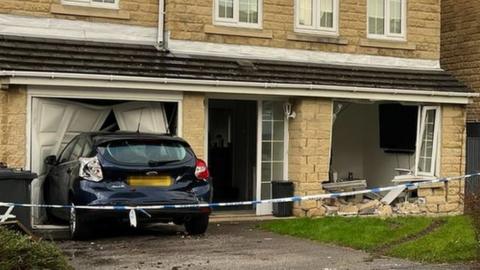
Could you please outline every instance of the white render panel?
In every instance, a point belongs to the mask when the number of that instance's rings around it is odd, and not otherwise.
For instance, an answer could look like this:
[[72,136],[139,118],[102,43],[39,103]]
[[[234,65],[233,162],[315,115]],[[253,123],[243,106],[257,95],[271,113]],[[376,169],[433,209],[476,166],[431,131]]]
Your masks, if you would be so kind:
[[156,44],[157,38],[157,27],[146,27],[107,23],[100,23],[74,20],[70,20],[51,18],[43,18],[23,16],[4,14],[0,14],[0,34],[49,38],[58,38],[76,40],[98,41],[120,43],[151,44]]
[[187,54],[211,56],[230,57],[248,59],[259,59],[285,61],[326,64],[333,64],[363,66],[369,66],[411,69],[440,69],[440,64],[439,60],[410,59],[406,58],[378,56],[340,53],[317,51],[278,48],[255,46],[243,45],[225,44],[177,40],[168,40],[169,51],[179,54]]

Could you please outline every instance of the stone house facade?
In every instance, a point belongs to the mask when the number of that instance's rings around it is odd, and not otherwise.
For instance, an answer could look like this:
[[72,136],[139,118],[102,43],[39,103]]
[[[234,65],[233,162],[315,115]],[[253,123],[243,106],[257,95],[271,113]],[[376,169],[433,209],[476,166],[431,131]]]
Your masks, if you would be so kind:
[[[441,63],[442,67],[449,71],[476,91],[480,91],[480,78],[476,72],[480,64],[480,57],[478,54],[478,44],[480,44],[479,32],[476,26],[478,21],[477,17],[480,7],[473,1],[465,1],[459,2],[447,0],[442,2],[442,32]],[[467,121],[470,123],[478,123],[480,120],[480,103],[477,97],[468,107]]]
[[[208,160],[217,174],[232,178],[216,188],[226,197],[217,199],[246,200],[271,198],[272,180],[292,180],[297,196],[324,193],[323,183],[340,180],[361,180],[366,187],[392,185],[398,166],[408,170],[417,181],[437,177],[462,175],[465,171],[466,107],[476,95],[440,68],[440,0],[386,0],[382,1],[222,0],[84,0],[75,2],[69,0],[23,1],[7,0],[0,3],[0,160],[14,166],[42,172],[42,160],[46,153],[59,154],[42,141],[61,141],[58,129],[42,123],[42,106],[63,100],[67,104],[87,103],[90,107],[111,100],[172,103],[176,132],[190,143],[199,157]],[[463,213],[463,181],[455,182],[424,187],[415,196],[422,199],[421,210],[425,213]],[[308,201],[295,205],[294,213],[299,216],[324,215],[322,201]],[[407,110],[411,118],[396,125],[409,131],[409,140],[398,146],[399,138],[385,128]],[[256,207],[256,214],[271,214],[271,205]],[[40,180],[34,183],[33,189],[41,189]],[[33,199],[41,203],[42,195],[36,194]],[[41,213],[35,213],[37,221],[42,224]],[[235,133],[250,134],[237,138]],[[366,125],[354,128],[364,120]],[[226,164],[221,160],[236,160]]]
[[[478,75],[478,68],[480,65],[480,57],[478,53],[478,46],[480,42],[479,32],[477,27],[478,21],[477,15],[480,10],[478,4],[472,1],[463,1],[459,2],[447,0],[442,2],[441,51],[441,66],[476,92],[480,92],[480,78]],[[480,140],[480,104],[480,100],[477,96],[467,107],[467,151],[466,156],[468,162],[466,167],[469,173],[478,171],[480,167],[477,160],[478,152],[478,147],[476,146]],[[476,184],[478,177],[467,182],[467,189],[471,192],[467,192],[466,199],[474,204],[478,193],[478,188]]]

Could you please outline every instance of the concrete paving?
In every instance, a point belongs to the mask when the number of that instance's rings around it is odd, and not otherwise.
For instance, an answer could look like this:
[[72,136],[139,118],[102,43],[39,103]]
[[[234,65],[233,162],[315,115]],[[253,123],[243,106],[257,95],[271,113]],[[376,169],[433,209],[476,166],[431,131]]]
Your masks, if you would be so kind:
[[184,236],[182,227],[170,225],[156,226],[148,228],[133,230],[107,230],[98,234],[100,238],[84,242],[64,241],[58,243],[70,259],[71,265],[78,269],[219,269],[375,269],[470,269],[471,267],[463,265],[424,265],[404,260],[384,257],[380,258],[374,258],[365,252],[329,245],[320,244],[312,241],[283,236],[263,231],[257,228],[257,222],[225,222],[221,223],[211,223],[208,231],[205,236],[196,237]]

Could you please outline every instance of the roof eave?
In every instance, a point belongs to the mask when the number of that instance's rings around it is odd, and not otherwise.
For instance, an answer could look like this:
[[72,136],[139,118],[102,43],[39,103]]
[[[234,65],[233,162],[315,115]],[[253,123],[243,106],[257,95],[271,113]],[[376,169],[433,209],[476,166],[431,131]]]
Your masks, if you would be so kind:
[[[473,97],[480,97],[480,93],[418,90],[393,89],[366,87],[302,84],[268,83],[215,80],[184,79],[128,76],[72,73],[44,72],[19,71],[0,71],[0,85],[21,85],[84,87],[129,89],[142,89],[166,91],[186,91],[222,94],[243,94],[277,96],[296,96],[357,99],[415,102],[444,103],[457,104],[470,104]],[[275,93],[270,89],[276,89]]]

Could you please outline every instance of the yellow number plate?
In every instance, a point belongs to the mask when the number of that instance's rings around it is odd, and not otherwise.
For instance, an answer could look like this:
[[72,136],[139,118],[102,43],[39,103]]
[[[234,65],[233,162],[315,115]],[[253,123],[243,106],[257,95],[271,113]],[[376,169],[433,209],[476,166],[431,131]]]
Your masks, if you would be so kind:
[[172,183],[172,178],[169,176],[133,176],[135,177],[131,177],[128,179],[128,183],[130,186],[145,187],[167,187],[171,185]]

